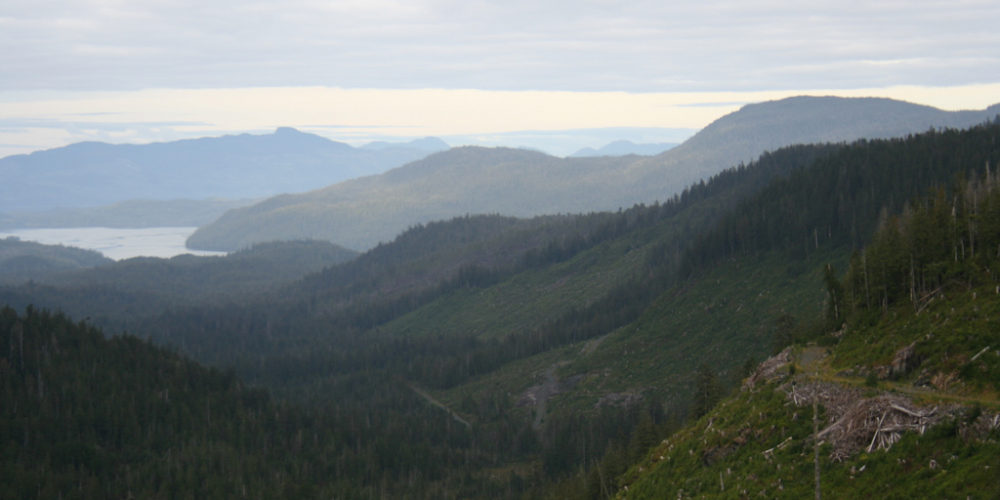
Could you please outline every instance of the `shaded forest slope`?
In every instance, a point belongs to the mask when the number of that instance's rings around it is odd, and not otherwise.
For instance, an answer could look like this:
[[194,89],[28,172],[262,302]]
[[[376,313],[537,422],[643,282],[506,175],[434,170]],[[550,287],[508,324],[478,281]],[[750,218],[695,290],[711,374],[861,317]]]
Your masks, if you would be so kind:
[[736,395],[726,398],[703,418],[663,442],[619,480],[621,498],[644,498],[758,495],[797,498],[812,494],[818,486],[825,495],[839,497],[993,497],[999,492],[994,473],[1000,462],[1000,349],[998,274],[990,270],[1000,265],[1000,186],[993,168],[911,201],[903,212],[884,218],[870,245],[855,255],[842,277],[826,276],[828,323],[811,337],[812,344],[787,349],[758,367]]

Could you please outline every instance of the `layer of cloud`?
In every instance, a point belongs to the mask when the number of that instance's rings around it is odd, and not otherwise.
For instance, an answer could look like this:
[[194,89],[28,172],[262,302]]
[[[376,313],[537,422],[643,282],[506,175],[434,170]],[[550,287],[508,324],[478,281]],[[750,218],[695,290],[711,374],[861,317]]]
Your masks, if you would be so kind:
[[[889,97],[951,110],[982,109],[1000,100],[1000,84],[948,87],[926,87],[912,86],[845,90],[817,89],[788,91],[652,93],[539,91],[497,91],[458,89],[350,89],[319,87],[292,87],[224,89],[157,89],[136,91],[72,92],[51,91],[0,93],[0,157],[90,140],[118,143],[142,143],[247,132],[258,133],[269,132],[280,126],[291,126],[355,145],[377,140],[396,140],[427,136],[443,137],[453,144],[475,144],[528,146],[563,155],[585,146],[597,147],[618,138],[637,142],[674,142],[747,103],[778,99],[794,95],[824,95]],[[623,135],[612,137],[598,133],[596,129],[615,129]],[[656,129],[658,135],[641,135],[641,129]],[[563,131],[572,131],[576,139],[567,142]],[[581,143],[575,141],[588,136],[599,142]],[[591,134],[580,129],[595,129]]]
[[0,91],[35,89],[112,90],[155,88],[223,88],[273,86],[329,86],[359,88],[468,88],[502,90],[571,90],[653,92],[883,87],[897,85],[949,86],[1000,81],[1000,32],[994,24],[1000,17],[1000,4],[992,0],[883,2],[832,1],[796,2],[770,0],[674,2],[422,0],[410,1],[225,0],[208,2],[187,0],[42,0],[34,2],[6,2],[0,8]]

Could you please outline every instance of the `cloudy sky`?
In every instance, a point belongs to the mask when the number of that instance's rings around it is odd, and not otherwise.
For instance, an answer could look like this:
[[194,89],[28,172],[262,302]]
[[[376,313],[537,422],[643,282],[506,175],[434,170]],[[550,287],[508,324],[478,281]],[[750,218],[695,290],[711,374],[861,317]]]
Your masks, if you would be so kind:
[[77,141],[142,142],[239,132],[267,132],[279,126],[293,126],[349,143],[437,135],[453,143],[508,143],[568,149],[579,128],[631,135],[629,139],[653,142],[678,140],[742,104],[799,94],[872,95],[893,97],[947,109],[981,108],[1000,101],[1000,1],[798,1],[764,0],[673,2],[611,1],[256,0],[13,0],[0,4],[0,156],[58,146]]

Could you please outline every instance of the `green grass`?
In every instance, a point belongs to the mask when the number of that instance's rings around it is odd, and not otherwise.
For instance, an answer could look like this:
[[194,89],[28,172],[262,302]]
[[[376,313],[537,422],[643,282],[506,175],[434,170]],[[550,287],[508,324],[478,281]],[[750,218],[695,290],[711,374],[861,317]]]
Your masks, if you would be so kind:
[[[743,392],[723,402],[706,416],[671,437],[652,450],[644,461],[634,466],[620,478],[620,498],[808,498],[814,495],[813,452],[811,440],[811,409],[788,405],[784,393],[771,386],[755,392]],[[908,433],[888,451],[861,452],[840,463],[829,460],[829,444],[820,448],[822,494],[828,498],[996,498],[1000,491],[1000,483],[996,479],[1000,464],[1000,436],[996,432],[985,441],[963,439],[957,430],[962,422],[954,421],[930,429],[923,435]]]
[[662,392],[667,402],[682,406],[688,404],[693,373],[702,362],[712,366],[723,381],[736,382],[742,375],[742,367],[748,358],[758,362],[769,356],[774,347],[775,321],[781,314],[791,314],[804,324],[814,321],[820,316],[825,295],[822,285],[822,265],[840,259],[841,252],[832,251],[816,254],[805,260],[791,263],[777,255],[730,262],[681,288],[670,291],[659,298],[638,321],[616,331],[592,353],[563,368],[563,373],[601,373],[602,377],[589,379],[580,388],[595,395],[637,388],[651,388]]
[[[832,354],[826,359],[801,359],[800,376],[862,387],[868,396],[888,391],[928,405],[957,404],[965,408],[924,434],[908,433],[888,451],[857,452],[842,462],[831,462],[829,443],[821,447],[821,493],[828,498],[1000,498],[1000,429],[983,434],[972,432],[969,425],[980,411],[989,416],[1000,410],[996,390],[1000,379],[996,349],[1000,344],[1000,297],[994,288],[969,289],[962,286],[946,291],[917,313],[912,305],[904,304],[852,319],[845,334],[829,348]],[[781,389],[767,384],[755,392],[741,392],[724,400],[709,414],[668,438],[619,479],[620,498],[805,498],[814,495],[811,409],[791,405]],[[896,351],[913,343],[921,364],[905,375],[884,378],[866,376],[891,363]],[[822,351],[821,347],[795,350],[799,357]],[[724,287],[715,295],[720,302],[728,295]],[[696,294],[708,307],[707,296]],[[829,424],[821,416],[820,428]]]
[[[774,320],[782,313],[791,313],[804,321],[819,317],[825,295],[821,282],[821,268],[829,261],[837,262],[842,252],[829,251],[792,263],[779,256],[731,262],[681,288],[664,293],[638,320],[607,335],[593,351],[584,349],[586,342],[569,345],[512,362],[491,373],[435,395],[458,407],[462,400],[485,391],[506,393],[513,405],[524,390],[536,384],[544,371],[558,363],[558,378],[580,377],[573,389],[555,395],[548,404],[548,411],[556,415],[593,410],[601,398],[612,393],[642,394],[651,391],[657,392],[672,410],[685,409],[690,402],[693,374],[701,362],[719,368],[719,377],[731,383],[738,382],[747,358],[760,362],[773,351]],[[488,315],[486,296],[491,297],[511,283],[505,283],[493,288],[479,291],[467,298],[470,309],[454,316],[437,315],[440,332],[448,332],[459,316],[469,319],[464,328],[474,328],[477,315]],[[526,312],[504,320],[509,322],[505,328],[518,328],[518,322],[531,315],[530,305],[525,305]],[[427,324],[432,323],[433,309],[424,308],[413,314],[425,314]],[[563,270],[579,265],[579,261],[575,259],[559,265]],[[514,279],[542,279],[534,275]],[[506,294],[506,300],[515,301],[515,297]],[[526,304],[536,299],[525,299]]]
[[633,242],[626,240],[617,240],[597,246],[564,262],[544,268],[522,272],[501,283],[487,288],[457,290],[394,320],[382,327],[384,331],[402,335],[472,335],[482,338],[500,337],[524,332],[558,318],[576,308],[582,308],[635,275],[645,262],[643,251],[628,251]]
[[891,364],[895,353],[912,343],[920,362],[918,366],[907,374],[895,378],[897,382],[916,383],[967,395],[977,393],[996,394],[1000,389],[1000,298],[991,286],[971,290],[962,287],[945,291],[916,315],[910,303],[897,305],[885,314],[876,317],[860,318],[851,323],[837,348],[832,365],[837,370],[870,369]]

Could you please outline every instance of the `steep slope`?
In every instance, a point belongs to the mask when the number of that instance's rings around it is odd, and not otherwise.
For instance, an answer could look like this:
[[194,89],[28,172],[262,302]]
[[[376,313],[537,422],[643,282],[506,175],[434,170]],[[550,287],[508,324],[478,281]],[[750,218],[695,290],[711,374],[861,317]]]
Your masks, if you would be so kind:
[[225,198],[234,199],[259,198],[287,192],[306,191],[354,177],[375,174],[423,157],[446,146],[423,142],[408,146],[361,149],[289,128],[281,128],[269,135],[246,134],[141,145],[115,145],[91,142],[0,159],[0,175],[5,180],[0,186],[0,212],[25,212],[51,209],[101,206],[134,199],[157,200]]
[[[877,497],[994,498],[1000,491],[995,471],[1000,465],[1000,352],[998,275],[993,271],[1000,258],[993,250],[1000,242],[1000,187],[993,172],[949,188],[954,197],[942,196],[945,190],[926,200],[911,200],[914,208],[883,224],[869,247],[853,260],[842,282],[827,277],[829,323],[812,338],[820,343],[788,349],[762,364],[744,383],[741,393],[724,400],[699,421],[666,440],[618,481],[621,498],[724,497],[763,496],[801,498],[814,492],[837,498]],[[976,243],[989,250],[976,253]],[[928,245],[925,236],[940,246]]]
[[[230,373],[203,367],[184,357],[130,336],[105,337],[99,329],[29,307],[23,314],[4,306],[0,311],[0,343],[8,347],[0,352],[0,474],[3,478],[2,498],[35,499],[66,498],[369,498],[379,496],[417,498],[470,497],[459,478],[444,478],[444,471],[460,469],[476,455],[449,454],[449,446],[466,438],[464,429],[449,429],[423,402],[406,391],[389,387],[375,397],[393,405],[396,413],[375,413],[346,399],[331,410],[304,409],[273,401],[264,390],[248,388]],[[480,488],[479,495],[496,497],[504,492]],[[356,471],[370,473],[366,482]]]
[[436,155],[376,177],[355,180],[308,193],[277,197],[248,208],[232,210],[215,222],[199,229],[187,242],[192,249],[231,250],[264,240],[305,238],[326,239],[361,251],[383,241],[389,241],[409,225],[466,214],[498,213],[515,216],[609,210],[666,199],[690,185],[737,164],[751,161],[766,151],[793,144],[848,141],[868,137],[890,137],[922,132],[932,127],[969,126],[987,120],[1000,111],[996,106],[983,111],[949,112],[887,99],[857,99],[800,97],[747,106],[714,122],[683,144],[654,157],[556,158],[532,152],[503,149],[465,148]]
[[[311,359],[307,366],[326,366],[325,370],[347,370],[355,362],[387,354],[378,343],[411,336],[418,342],[427,337],[442,336],[445,342],[426,357],[413,354],[406,363],[416,372],[442,383],[432,366],[445,360],[464,367],[454,374],[462,377],[494,367],[496,363],[613,328],[635,316],[673,274],[686,243],[740,201],[773,180],[838,149],[834,147],[792,147],[763,158],[753,167],[724,172],[708,184],[696,186],[662,205],[640,206],[618,213],[542,217],[520,221],[496,216],[465,217],[408,230],[392,243],[378,246],[351,263],[305,279],[301,285],[281,291],[283,299],[270,304],[287,304],[297,313],[272,311],[275,317],[295,315],[295,328],[285,319],[270,321],[272,328],[288,329],[287,336],[237,326],[242,332],[208,331],[183,319],[183,310],[175,318],[155,322],[164,326],[179,321],[185,326],[155,329],[163,340],[193,347],[214,341],[224,333],[230,346],[253,339],[271,344],[272,362],[286,364],[303,353]],[[308,341],[302,335],[326,343],[334,340],[350,361],[322,361],[330,353],[320,350],[304,353],[288,348]],[[472,364],[462,361],[469,352],[480,352],[493,361]],[[473,340],[449,352],[447,344],[472,334]],[[200,352],[224,355],[229,362],[243,363],[211,346]],[[251,322],[236,315],[225,320],[239,326]],[[513,334],[500,350],[491,344]],[[354,335],[374,327],[377,332]]]
[[[903,140],[862,142],[834,150],[805,165],[790,169],[759,192],[726,206],[719,197],[709,200],[726,211],[715,218],[666,217],[650,226],[588,250],[563,263],[504,282],[477,293],[445,298],[383,327],[387,330],[411,334],[475,332],[482,336],[521,338],[544,333],[565,343],[611,334],[583,355],[569,357],[559,371],[561,377],[585,377],[574,391],[594,403],[605,395],[652,387],[678,408],[690,402],[690,376],[701,361],[727,367],[724,377],[734,377],[746,359],[760,359],[770,353],[776,334],[793,335],[795,328],[812,324],[822,310],[824,265],[845,266],[852,247],[864,244],[875,229],[882,211],[901,211],[905,202],[968,171],[1000,163],[999,124],[966,130],[929,133]],[[745,169],[749,173],[762,168],[793,150],[780,150]],[[649,264],[656,262],[654,269],[680,272],[658,282]],[[696,214],[708,208],[695,202],[687,209]],[[700,229],[687,233],[680,229],[689,224]],[[709,188],[724,182],[721,178],[708,183]],[[574,317],[560,319],[560,312]]]
[[[618,480],[618,498],[802,498],[813,497],[817,488],[825,498],[993,498],[1000,492],[995,471],[1000,465],[1000,428],[995,424],[1000,415],[996,399],[978,405],[957,403],[948,392],[927,391],[921,400],[897,391],[863,386],[860,380],[835,383],[818,380],[812,373],[811,358],[823,355],[808,349],[784,362],[770,359],[765,369],[777,369],[765,384],[760,382],[725,400],[701,419],[655,446],[648,456]],[[811,407],[815,398],[818,408]]]
[[[285,486],[261,480],[267,468],[282,465],[261,451],[263,444],[278,435],[252,437],[248,429],[263,430],[262,415],[277,409],[263,393],[244,390],[233,377],[201,366],[128,336],[106,340],[99,331],[61,316],[28,309],[23,315],[7,307],[0,310],[0,340],[15,347],[0,354],[0,371],[4,404],[0,410],[0,439],[5,452],[0,459],[5,478],[4,495],[13,498],[54,498],[65,495],[85,497],[169,496],[184,491],[205,496],[250,486],[255,495],[273,495]],[[237,467],[226,474],[218,474],[219,459]]]
[[[1000,355],[993,347],[1000,339],[995,322],[1000,305],[995,269],[1000,258],[994,250],[1000,242],[1000,188],[996,176],[996,156],[971,159],[996,142],[987,138],[978,147],[950,149],[942,158],[960,181],[956,184],[942,171],[933,194],[910,198],[904,205],[897,197],[913,188],[891,181],[895,195],[880,197],[902,214],[876,216],[868,209],[863,227],[878,228],[865,251],[855,253],[842,280],[828,269],[812,280],[826,291],[825,312],[820,316],[817,298],[795,305],[796,316],[811,302],[816,325],[800,328],[786,312],[773,323],[774,341],[818,342],[820,346],[788,349],[760,366],[738,395],[725,400],[705,417],[654,448],[642,462],[619,480],[620,496],[630,498],[762,496],[800,498],[812,493],[818,480],[823,493],[834,497],[993,497],[997,492],[992,469],[998,466]],[[776,217],[781,205],[796,206],[789,198],[795,190],[836,214],[838,206],[778,182],[761,195],[773,204],[769,210],[758,205],[748,228],[772,244],[759,246],[753,252],[773,253],[784,245],[769,236],[764,220]],[[741,273],[718,273],[732,264],[714,266],[702,276],[722,284]],[[738,360],[730,359],[720,365],[709,373],[730,379]],[[951,142],[946,133],[924,135],[938,145]],[[812,424],[804,417],[815,400],[820,410]],[[745,251],[729,253],[728,261],[748,261]],[[955,167],[979,163],[987,166],[965,172]],[[724,306],[729,292],[711,295]],[[785,254],[801,252],[792,241]],[[817,186],[825,181],[813,168]],[[712,315],[736,316],[723,309]],[[756,259],[756,270],[770,267]],[[610,465],[604,465],[603,477],[609,477]],[[929,156],[920,154],[922,169]],[[790,234],[803,232],[792,225]],[[905,155],[894,157],[905,165]],[[773,294],[769,286],[760,295]],[[838,232],[848,235],[846,224]]]
[[[522,359],[496,364],[483,350],[472,355],[481,369],[465,382],[439,385],[436,397],[459,408],[463,401],[505,394],[526,417],[544,412],[545,434],[580,425],[581,414],[596,417],[614,406],[631,406],[658,399],[677,417],[696,410],[696,374],[702,365],[724,386],[732,385],[749,363],[766,357],[775,346],[802,338],[825,325],[823,314],[828,292],[824,282],[827,263],[843,270],[851,249],[854,233],[874,230],[882,208],[901,209],[909,192],[925,192],[935,185],[947,185],[955,176],[1000,161],[996,139],[999,132],[996,124],[971,131],[926,134],[903,141],[867,141],[844,148],[772,184],[757,196],[739,204],[708,233],[722,236],[718,248],[697,243],[688,251],[693,254],[710,253],[698,266],[681,269],[692,277],[667,285],[653,300],[643,298],[639,316],[591,327],[637,303],[633,295],[592,308],[575,303],[574,318],[546,328],[529,325],[539,321],[538,304],[558,310],[559,300],[572,300],[580,287],[606,291],[581,272],[568,276],[556,274],[535,286],[522,277],[516,288],[509,282],[416,312],[384,326],[400,334],[421,335],[472,332],[493,332],[504,340],[491,345],[494,353],[523,337],[544,336],[549,345],[533,351],[521,346]],[[583,450],[599,450],[601,440],[588,433],[570,433],[561,441],[544,442],[545,452],[559,453],[563,460],[578,464],[589,460]],[[854,213],[838,223],[812,218],[813,213]],[[739,236],[758,233],[766,244],[741,246]],[[893,351],[864,344],[859,351],[891,357]],[[481,418],[481,410],[469,404],[463,417],[475,421]],[[907,150],[919,156],[922,175],[917,175]],[[811,194],[815,190],[829,190],[838,203]],[[597,266],[593,277],[613,278],[613,274]],[[566,264],[598,258],[584,252]],[[784,233],[768,229],[774,220],[783,221]],[[546,284],[559,292],[553,297],[540,294]],[[975,351],[993,343],[977,337]],[[635,291],[643,281],[633,281],[624,288]],[[824,228],[818,242],[813,223]],[[872,162],[856,162],[857,156],[871,156]],[[528,298],[520,302],[512,290],[516,289]],[[641,252],[643,247],[630,243],[631,252]],[[867,192],[850,198],[862,185]],[[927,150],[937,150],[941,155],[924,155]],[[468,353],[455,355],[458,363]]]

